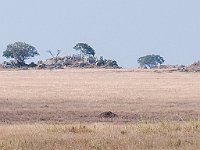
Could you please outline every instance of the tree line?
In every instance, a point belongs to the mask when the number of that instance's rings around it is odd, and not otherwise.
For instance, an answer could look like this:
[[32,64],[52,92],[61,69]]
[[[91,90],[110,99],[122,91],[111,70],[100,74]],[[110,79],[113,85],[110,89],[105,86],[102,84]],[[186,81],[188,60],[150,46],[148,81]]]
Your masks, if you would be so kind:
[[[5,51],[3,51],[3,57],[15,59],[14,60],[17,62],[18,66],[24,66],[26,65],[25,60],[26,60],[39,55],[39,53],[35,47],[31,45],[24,42],[15,42],[15,43],[7,45],[7,47]],[[145,68],[150,68],[150,69],[162,64],[165,62],[164,58],[159,55],[157,55],[151,54],[153,55],[148,55],[140,57],[137,61],[140,66],[140,67]],[[96,53],[95,51],[89,44],[85,43],[77,43],[73,48],[74,50],[79,51],[82,56],[85,57],[94,57]],[[46,51],[50,53],[53,58],[54,56],[51,51]],[[56,57],[60,54],[60,50],[58,50]]]

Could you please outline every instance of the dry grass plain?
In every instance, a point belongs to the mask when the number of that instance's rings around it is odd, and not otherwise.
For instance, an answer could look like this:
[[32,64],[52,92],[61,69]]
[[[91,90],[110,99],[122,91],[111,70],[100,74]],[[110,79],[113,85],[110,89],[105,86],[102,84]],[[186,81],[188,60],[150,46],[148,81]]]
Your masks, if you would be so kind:
[[[51,71],[47,70],[11,71],[0,70],[0,149],[6,150],[11,149],[27,149],[31,150],[42,149],[135,149],[200,149],[200,124],[199,120],[200,110],[200,74],[196,73],[162,72],[139,72],[128,70],[106,70],[84,69],[69,69],[65,70],[55,70]],[[99,117],[99,114],[106,111],[111,111],[118,115],[118,117],[109,119]]]

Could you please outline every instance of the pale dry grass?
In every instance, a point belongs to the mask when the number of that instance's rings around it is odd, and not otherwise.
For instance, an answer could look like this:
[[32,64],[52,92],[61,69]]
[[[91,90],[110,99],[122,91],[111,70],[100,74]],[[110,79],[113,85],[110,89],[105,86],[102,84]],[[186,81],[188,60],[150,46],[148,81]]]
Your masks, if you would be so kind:
[[[148,149],[152,150],[187,149],[193,150],[200,149],[200,124],[199,120],[200,110],[200,74],[196,73],[180,73],[176,72],[172,73],[162,72],[136,72],[129,70],[119,70],[69,69],[67,70],[58,70],[50,71],[46,70],[12,71],[0,71],[0,150],[63,150],[67,149],[71,150],[80,149],[86,150],[90,149],[105,150],[120,149],[118,150]],[[118,115],[116,118],[108,119],[98,117],[103,111],[112,111]]]
[[148,150],[158,150],[162,149],[167,150],[177,149],[182,150],[195,150],[200,149],[200,122],[184,122],[180,123],[174,122],[160,122],[162,123],[150,124],[141,123],[133,124],[117,125],[109,124],[95,123],[87,125],[37,125],[39,124],[31,125],[14,125],[0,126],[0,149],[3,150],[69,150],[91,150],[89,149],[98,150]]
[[53,122],[91,122],[104,121],[106,120],[101,120],[97,117],[101,112],[108,111],[112,111],[120,116],[116,119],[110,121],[122,122],[144,120],[158,120],[162,119],[171,120],[195,120],[199,119],[200,111],[200,74],[196,73],[180,73],[176,72],[172,73],[140,72],[134,72],[130,70],[106,70],[84,69],[69,69],[65,70],[58,70],[50,71],[46,70],[4,71],[0,71],[0,122],[6,123],[19,122],[36,122],[40,121]]

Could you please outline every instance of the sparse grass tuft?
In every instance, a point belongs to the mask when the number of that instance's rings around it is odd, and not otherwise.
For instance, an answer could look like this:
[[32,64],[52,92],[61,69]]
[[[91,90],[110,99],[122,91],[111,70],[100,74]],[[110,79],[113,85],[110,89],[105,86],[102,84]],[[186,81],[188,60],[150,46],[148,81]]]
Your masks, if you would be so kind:
[[69,132],[78,134],[87,133],[91,133],[95,131],[83,125],[69,127],[67,126],[54,125],[52,126],[51,126],[47,128],[47,132],[49,133],[53,132],[51,133],[65,133]]
[[199,139],[200,131],[200,121],[182,122],[177,122],[163,121],[163,122],[151,124],[152,123],[141,123],[133,124],[117,125],[105,123],[99,123],[82,125],[20,125],[0,126],[0,150],[18,149],[29,150],[39,150],[37,149],[46,150],[66,150],[64,149],[73,150],[75,149],[80,150],[108,150],[112,149],[125,150],[133,150],[135,149],[140,150],[151,149],[149,150],[172,149],[182,150],[191,149],[200,149],[200,137]]

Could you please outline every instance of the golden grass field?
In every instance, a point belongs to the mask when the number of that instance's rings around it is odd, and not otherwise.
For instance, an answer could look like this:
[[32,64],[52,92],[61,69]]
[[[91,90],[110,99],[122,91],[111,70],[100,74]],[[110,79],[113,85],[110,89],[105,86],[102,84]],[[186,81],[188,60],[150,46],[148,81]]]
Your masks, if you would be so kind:
[[[199,119],[200,111],[200,74],[196,73],[166,72],[162,71],[152,72],[147,72],[128,70],[112,70],[80,69],[68,69],[64,70],[30,70],[10,71],[0,70],[0,150],[18,150],[59,149],[57,150],[72,149],[95,149],[99,150],[110,149],[129,149],[127,150],[138,149],[200,149],[200,123]],[[98,116],[104,111],[111,111],[119,116],[113,118],[102,118]]]

